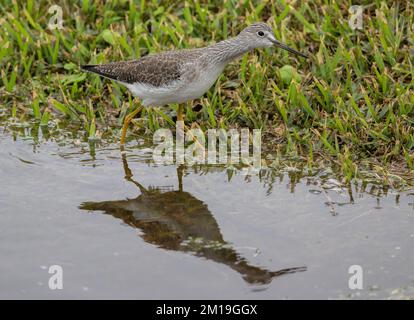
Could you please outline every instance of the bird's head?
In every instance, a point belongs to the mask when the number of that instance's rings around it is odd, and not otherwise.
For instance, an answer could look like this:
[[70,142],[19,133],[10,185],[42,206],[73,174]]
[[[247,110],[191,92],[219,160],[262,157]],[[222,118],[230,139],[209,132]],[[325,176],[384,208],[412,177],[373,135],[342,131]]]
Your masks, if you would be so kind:
[[299,55],[306,58],[307,56],[299,51],[295,50],[280,42],[276,38],[271,27],[264,23],[261,22],[252,24],[241,31],[238,37],[247,42],[250,47],[257,48],[262,48],[276,46],[295,54]]

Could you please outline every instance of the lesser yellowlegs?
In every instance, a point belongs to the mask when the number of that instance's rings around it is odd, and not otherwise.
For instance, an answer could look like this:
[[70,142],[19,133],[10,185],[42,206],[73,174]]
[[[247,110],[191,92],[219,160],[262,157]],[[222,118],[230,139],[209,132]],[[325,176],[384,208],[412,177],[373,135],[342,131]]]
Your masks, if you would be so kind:
[[222,72],[225,66],[231,61],[256,48],[262,48],[276,46],[303,57],[307,57],[306,55],[297,51],[278,41],[275,36],[271,27],[264,23],[256,23],[247,27],[235,37],[201,48],[162,52],[145,56],[137,60],[110,63],[101,65],[83,65],[82,69],[116,81],[124,85],[131,91],[133,95],[141,100],[141,105],[134,111],[125,117],[121,135],[121,146],[125,143],[126,130],[133,117],[141,111],[142,107],[159,106],[175,103],[179,104],[177,115],[177,121],[183,121],[183,103],[201,97],[214,83]]

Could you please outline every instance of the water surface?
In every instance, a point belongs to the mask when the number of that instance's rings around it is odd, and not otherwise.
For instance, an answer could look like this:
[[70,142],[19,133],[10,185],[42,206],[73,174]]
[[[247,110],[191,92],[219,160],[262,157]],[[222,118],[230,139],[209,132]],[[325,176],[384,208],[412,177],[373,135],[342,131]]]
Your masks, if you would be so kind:
[[[277,299],[308,298],[405,298],[414,296],[414,228],[413,193],[396,191],[370,183],[355,182],[350,186],[342,186],[329,169],[305,174],[291,168],[284,170],[265,169],[259,174],[247,176],[240,170],[216,166],[160,166],[153,163],[149,146],[138,141],[132,141],[125,154],[121,154],[116,144],[98,145],[93,149],[87,144],[65,138],[51,141],[40,132],[39,138],[33,139],[33,131],[14,135],[5,129],[0,132],[0,298],[135,298],[176,298],[180,299],[207,298]],[[363,268],[363,290],[350,290],[348,268],[357,264]],[[62,265],[64,290],[49,290],[50,265]]]

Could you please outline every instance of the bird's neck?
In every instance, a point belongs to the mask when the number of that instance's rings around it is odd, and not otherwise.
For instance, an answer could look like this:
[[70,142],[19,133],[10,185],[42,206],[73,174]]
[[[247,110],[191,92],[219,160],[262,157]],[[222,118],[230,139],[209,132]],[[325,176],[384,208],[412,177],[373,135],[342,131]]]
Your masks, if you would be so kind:
[[238,37],[233,38],[227,39],[212,45],[209,48],[209,54],[211,54],[213,58],[216,62],[226,64],[235,59],[239,58],[244,54],[254,49],[248,45],[244,42]]

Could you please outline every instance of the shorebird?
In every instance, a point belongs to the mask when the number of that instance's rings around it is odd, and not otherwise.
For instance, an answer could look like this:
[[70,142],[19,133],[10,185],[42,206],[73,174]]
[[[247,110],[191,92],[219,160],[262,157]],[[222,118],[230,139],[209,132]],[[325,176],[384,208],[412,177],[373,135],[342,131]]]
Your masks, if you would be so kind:
[[167,51],[148,55],[136,60],[117,62],[99,65],[82,65],[82,69],[116,81],[127,87],[133,95],[141,100],[140,105],[132,112],[125,117],[121,133],[120,145],[124,145],[128,126],[132,119],[141,111],[142,107],[153,107],[171,104],[179,104],[177,114],[177,121],[184,121],[183,111],[184,113],[183,103],[199,98],[212,86],[229,62],[257,48],[263,48],[275,46],[306,58],[306,55],[291,48],[277,40],[270,26],[262,22],[249,25],[235,37],[202,48]]

